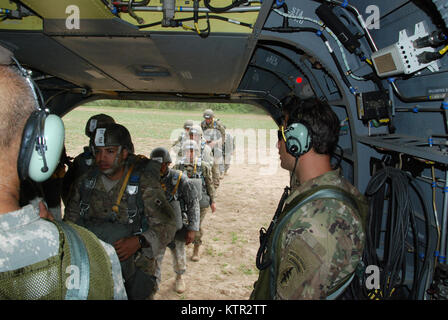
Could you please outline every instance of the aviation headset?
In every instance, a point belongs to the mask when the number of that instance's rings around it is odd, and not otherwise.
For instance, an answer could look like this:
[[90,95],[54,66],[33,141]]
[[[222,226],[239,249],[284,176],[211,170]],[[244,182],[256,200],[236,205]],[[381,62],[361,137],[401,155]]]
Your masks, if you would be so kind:
[[[286,129],[282,126],[278,134],[280,140],[282,137],[285,142],[287,152],[296,158],[297,158],[308,152],[312,146],[311,131],[308,125],[300,120],[296,120],[287,126]],[[290,115],[294,115],[304,104],[304,100],[300,100],[297,105],[290,113]],[[290,96],[285,99],[284,104],[288,104],[292,102],[294,98],[293,96]]]
[[29,178],[36,182],[42,182],[48,179],[52,174],[56,168],[59,162],[64,143],[65,132],[62,120],[59,116],[53,114],[49,114],[49,110],[44,108],[44,104],[43,97],[39,89],[33,81],[29,72],[21,66],[15,58],[11,57],[17,66],[20,72],[30,86],[35,103],[36,110],[32,112],[27,120],[22,134],[22,138],[17,161],[18,174],[21,181]]
[[300,122],[295,122],[289,125],[284,129],[283,125],[281,128],[282,139],[283,138],[286,144],[286,149],[288,153],[297,158],[306,153],[311,149],[312,144],[310,131],[306,125]]

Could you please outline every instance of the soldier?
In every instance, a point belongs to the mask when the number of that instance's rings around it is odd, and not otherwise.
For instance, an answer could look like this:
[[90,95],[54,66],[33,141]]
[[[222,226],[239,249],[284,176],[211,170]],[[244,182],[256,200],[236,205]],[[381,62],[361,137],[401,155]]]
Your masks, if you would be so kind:
[[230,162],[233,154],[235,150],[235,137],[233,136],[228,132],[226,132],[225,146],[224,150],[223,155],[224,160],[220,167],[220,172],[225,174],[226,176],[230,167]]
[[137,258],[145,260],[156,257],[168,244],[172,239],[176,230],[174,211],[166,199],[160,184],[160,163],[133,155],[134,149],[129,132],[124,126],[117,124],[107,124],[95,130],[91,143],[94,148],[95,166],[77,180],[70,195],[68,204],[65,211],[65,218],[86,227],[104,241],[113,245],[120,260],[127,293],[129,299],[143,299],[152,297],[156,289],[155,275],[146,273],[142,270],[145,263],[141,261],[136,265]]
[[216,210],[215,197],[215,191],[211,176],[210,167],[202,161],[199,155],[199,148],[195,141],[189,139],[182,147],[184,157],[175,165],[174,169],[179,170],[187,174],[188,178],[194,183],[199,196],[200,214],[200,220],[199,231],[195,234],[193,254],[191,260],[196,262],[200,260],[199,250],[202,243],[203,232],[202,225],[209,206],[214,214]]
[[179,136],[177,140],[173,143],[172,147],[173,147],[175,151],[177,150],[180,157],[182,150],[181,152],[181,148],[182,144],[190,137],[188,137],[190,130],[193,126],[194,125],[193,120],[186,120],[183,126],[184,130]]
[[[25,70],[19,67],[20,72],[8,65],[13,54],[0,46],[0,131],[0,166],[4,172],[0,175],[0,250],[0,299],[28,300],[41,299],[55,300],[64,299],[127,299],[118,258],[112,246],[99,240],[91,233],[85,229],[72,224],[55,221],[43,203],[20,206],[18,201],[19,197],[20,180],[26,179],[23,175],[19,178],[18,165],[19,149],[32,147],[36,140],[31,138],[31,146],[21,137],[25,124],[33,126],[37,125],[30,115],[34,115],[38,104],[34,96],[31,80]],[[46,157],[55,156],[54,151],[50,145],[46,151]],[[45,132],[51,129],[45,119]],[[49,132],[56,135],[64,132]],[[47,172],[51,174],[51,169]]]
[[278,144],[281,166],[295,175],[300,184],[292,194],[287,194],[287,187],[282,199],[287,198],[283,205],[282,200],[268,231],[260,233],[260,248],[257,255],[257,263],[260,273],[251,296],[252,299],[334,299],[348,286],[354,275],[355,270],[362,257],[365,236],[363,226],[367,212],[367,204],[365,199],[356,188],[341,176],[339,170],[331,170],[330,156],[337,144],[339,131],[339,122],[337,116],[328,104],[313,98],[302,101],[293,98],[290,103],[294,103],[295,110],[288,118],[287,127],[280,126]]
[[226,135],[225,130],[225,126],[217,119],[216,121],[214,118],[214,112],[210,109],[206,109],[203,114],[204,119],[201,123],[201,127],[203,131],[204,137],[209,145],[213,152],[214,158],[214,163],[212,169],[213,182],[216,189],[218,188],[220,183],[220,172],[219,168],[220,164],[224,162],[223,155],[223,151],[225,148],[225,139]]
[[210,167],[210,169],[212,168],[214,163],[214,159],[211,148],[210,147],[207,143],[203,136],[202,128],[198,125],[193,125],[189,133],[189,137],[191,141],[192,140],[196,142],[200,149],[200,156],[202,161]]
[[[198,196],[195,187],[189,179],[183,172],[169,168],[172,161],[168,151],[163,147],[153,149],[149,158],[161,162],[161,177],[162,187],[165,191],[166,197],[176,212],[177,216],[177,232],[174,239],[168,246],[171,250],[173,261],[173,267],[176,274],[175,287],[175,291],[182,294],[186,288],[182,276],[186,270],[186,254],[185,245],[189,244],[194,240],[196,232],[199,231],[199,222],[200,212]],[[156,260],[157,268],[156,277],[161,281],[161,274],[160,270],[165,251],[164,249]]]
[[[95,163],[95,159],[93,155],[91,145],[85,146],[83,152],[77,156],[75,158],[69,167],[64,177],[63,182],[63,199],[65,204],[72,185],[76,179],[93,167]],[[89,118],[86,124],[85,129],[85,134],[90,140],[92,135],[97,127],[100,127],[108,123],[115,123],[115,121],[110,115],[102,114],[97,114]]]

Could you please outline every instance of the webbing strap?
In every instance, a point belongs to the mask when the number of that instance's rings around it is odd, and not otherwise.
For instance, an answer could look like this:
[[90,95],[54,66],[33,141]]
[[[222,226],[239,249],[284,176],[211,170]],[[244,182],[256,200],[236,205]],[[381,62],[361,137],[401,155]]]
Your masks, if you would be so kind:
[[173,191],[172,192],[172,196],[174,196],[176,194],[178,187],[180,183],[183,172],[181,171],[180,171],[177,182],[175,186]]
[[355,272],[353,272],[349,279],[343,283],[343,285],[338,289],[328,296],[327,295],[326,300],[335,300],[340,294],[344,292],[345,289],[349,286],[355,275]]
[[118,214],[119,212],[119,206],[121,202],[121,200],[127,185],[129,179],[135,164],[134,162],[130,167],[127,173],[120,190],[117,198],[116,203],[112,208],[113,211]]
[[77,232],[71,226],[66,223],[62,222],[57,222],[63,231],[67,239],[70,250],[70,264],[77,267],[79,271],[77,274],[79,275],[79,287],[75,286],[70,286],[66,285],[67,289],[65,299],[68,300],[87,300],[89,292],[90,272],[90,265],[87,250],[82,240],[79,236]]

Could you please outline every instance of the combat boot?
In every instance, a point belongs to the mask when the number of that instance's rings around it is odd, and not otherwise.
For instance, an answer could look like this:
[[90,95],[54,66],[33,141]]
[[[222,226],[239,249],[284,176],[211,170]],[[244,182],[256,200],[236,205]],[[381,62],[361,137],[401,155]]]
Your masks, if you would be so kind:
[[175,287],[175,291],[178,293],[183,293],[186,289],[184,280],[182,279],[182,275],[178,274],[177,276],[176,274]]
[[191,258],[191,260],[196,262],[200,260],[199,250],[200,246],[199,244],[195,244],[194,247],[193,254]]

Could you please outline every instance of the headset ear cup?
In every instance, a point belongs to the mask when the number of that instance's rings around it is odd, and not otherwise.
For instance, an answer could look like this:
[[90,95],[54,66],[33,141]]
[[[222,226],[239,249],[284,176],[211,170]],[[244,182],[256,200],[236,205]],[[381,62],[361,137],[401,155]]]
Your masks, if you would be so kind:
[[288,152],[295,157],[298,157],[308,152],[311,148],[311,141],[308,128],[304,124],[300,123],[293,123],[285,130],[286,146]]
[[289,153],[295,157],[298,156],[300,156],[302,148],[299,140],[294,137],[288,137],[287,140],[287,149]]
[[20,180],[26,180],[28,177],[28,171],[32,153],[35,147],[35,143],[39,128],[38,129],[38,124],[40,120],[40,111],[33,111],[27,120],[22,134],[22,138],[17,162],[17,167]]
[[61,118],[53,114],[45,116],[42,133],[42,137],[45,142],[43,154],[36,150],[36,141],[33,146],[31,157],[29,164],[28,171],[29,178],[36,182],[42,182],[49,179],[58,165],[64,144],[65,134],[64,124]]

